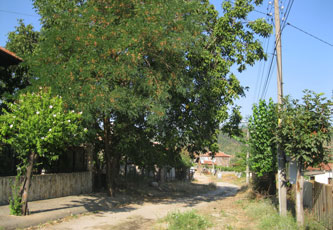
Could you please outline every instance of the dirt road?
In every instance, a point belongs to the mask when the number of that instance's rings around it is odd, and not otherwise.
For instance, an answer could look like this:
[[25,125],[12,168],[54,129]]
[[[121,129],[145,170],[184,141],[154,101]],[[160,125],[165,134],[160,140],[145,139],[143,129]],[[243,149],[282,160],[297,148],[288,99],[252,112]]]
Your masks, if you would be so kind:
[[[120,208],[116,208],[110,211],[101,212],[89,215],[80,216],[76,218],[71,218],[68,220],[58,224],[41,227],[40,229],[66,230],[75,229],[95,230],[116,229],[123,229],[127,230],[136,229],[134,230],[143,229],[150,229],[152,223],[157,219],[162,218],[170,212],[178,210],[183,211],[194,208],[198,209],[202,206],[215,201],[220,200],[226,197],[235,195],[239,189],[239,187],[227,183],[219,182],[217,185],[217,189],[203,195],[193,197],[170,199],[156,203],[146,202],[142,204],[131,204]],[[210,183],[209,178],[203,175],[195,175],[195,179],[200,183]]]

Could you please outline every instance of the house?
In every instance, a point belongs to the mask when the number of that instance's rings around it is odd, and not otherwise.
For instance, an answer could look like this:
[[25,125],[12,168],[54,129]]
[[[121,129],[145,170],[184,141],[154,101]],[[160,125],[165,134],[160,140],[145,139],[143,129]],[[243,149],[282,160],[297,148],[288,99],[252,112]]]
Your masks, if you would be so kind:
[[[2,110],[4,106],[3,102],[4,98],[4,94],[6,93],[7,81],[11,79],[10,71],[7,71],[8,67],[19,64],[22,60],[22,59],[18,57],[18,56],[6,49],[0,46],[0,101],[0,115]],[[5,148],[1,150],[3,151],[7,151],[8,152],[3,152],[3,155],[0,151],[0,176],[4,176],[15,175],[16,173],[16,168],[14,154],[9,149]]]
[[22,60],[22,59],[15,54],[4,48],[0,46],[0,66],[5,67],[7,67],[11,65],[16,65],[23,61]]
[[325,147],[329,152],[329,163],[323,163],[319,164],[316,168],[312,167],[308,167],[306,170],[305,175],[312,177],[314,177],[314,180],[319,183],[326,184],[330,184],[330,180],[333,180],[333,146],[327,146]]
[[230,163],[231,155],[226,154],[222,152],[217,152],[214,157],[211,156],[211,152],[207,152],[209,153],[201,154],[199,155],[198,160],[198,165],[201,166],[211,166],[213,165],[218,166],[229,167],[230,165]]
[[319,183],[325,184],[329,184],[329,178],[333,178],[333,163],[329,163],[325,164],[323,163],[316,167],[318,168],[308,167],[305,173],[305,175],[312,177],[314,177],[314,180]]

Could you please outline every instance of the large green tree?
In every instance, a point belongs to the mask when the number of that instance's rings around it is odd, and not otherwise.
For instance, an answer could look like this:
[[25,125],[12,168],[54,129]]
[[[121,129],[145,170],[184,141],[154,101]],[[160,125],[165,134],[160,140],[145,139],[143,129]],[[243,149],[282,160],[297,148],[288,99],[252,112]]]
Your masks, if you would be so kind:
[[[234,75],[229,73],[231,66],[237,64],[241,72],[247,64],[253,65],[255,61],[265,57],[259,41],[255,39],[255,34],[267,37],[272,28],[261,19],[247,23],[247,16],[254,8],[252,4],[261,1],[238,0],[234,3],[223,2],[223,16],[218,18],[218,13],[208,1],[159,0],[149,1],[129,0],[121,1],[101,0],[79,1],[58,1],[35,0],[34,4],[42,18],[44,40],[41,43],[39,52],[30,60],[36,80],[35,85],[50,85],[55,93],[62,95],[70,108],[78,108],[86,112],[86,119],[103,126],[100,130],[103,137],[106,162],[107,184],[110,195],[114,194],[114,184],[120,159],[123,153],[115,150],[116,143],[130,143],[129,140],[138,140],[142,148],[149,141],[156,140],[172,154],[177,154],[185,145],[191,152],[203,150],[217,151],[217,136],[220,123],[229,119],[228,110],[234,99],[244,94],[244,89]],[[239,112],[235,109],[226,130],[232,131],[240,119]],[[136,130],[138,139],[126,132]],[[146,151],[141,151],[142,158],[147,155]]]
[[114,128],[125,119],[130,123],[139,117],[147,121],[153,121],[164,116],[169,96],[168,91],[171,87],[180,90],[184,90],[185,66],[184,47],[191,45],[200,31],[198,29],[200,21],[189,15],[198,1],[187,2],[174,0],[168,1],[91,1],[49,1],[35,0],[35,5],[42,17],[44,40],[41,44],[40,51],[31,61],[39,85],[51,85],[54,92],[62,95],[67,102],[69,107],[79,108],[87,112],[87,120],[94,121],[98,119],[103,126],[104,151],[106,160],[107,178],[107,186],[111,195],[114,193],[114,184],[121,152],[112,151],[113,136],[118,136]]
[[303,174],[305,169],[309,166],[316,166],[327,161],[329,156],[328,150],[324,148],[325,144],[329,144],[331,140],[330,133],[330,129],[332,125],[332,102],[323,97],[323,94],[317,94],[306,89],[301,103],[299,100],[291,100],[287,96],[283,101],[283,108],[280,113],[281,122],[281,126],[279,126],[276,139],[280,144],[284,152],[293,160],[297,162],[296,199],[296,208],[297,220],[300,225],[304,225],[303,202],[303,185],[304,181]]
[[[207,1],[201,1],[201,4],[196,13],[200,15],[202,19],[203,31],[200,37],[196,38],[194,46],[189,46],[186,55],[186,72],[189,76],[186,80],[186,90],[180,91],[171,91],[171,103],[164,121],[159,128],[160,132],[159,140],[164,143],[171,143],[171,145],[183,145],[187,147],[190,153],[210,150],[213,152],[218,151],[218,146],[217,141],[220,127],[226,133],[233,135],[241,133],[238,127],[241,117],[239,111],[239,107],[235,106],[231,108],[234,104],[234,100],[245,95],[244,88],[240,83],[230,68],[234,65],[238,67],[238,71],[243,71],[247,65],[252,65],[258,60],[265,58],[265,55],[259,41],[255,38],[257,33],[261,36],[268,36],[271,31],[271,26],[262,19],[249,22],[247,20],[247,16],[254,8],[253,1],[241,0],[236,2],[224,1],[222,5],[222,16],[218,17],[218,11]],[[259,4],[260,0],[254,3]]]

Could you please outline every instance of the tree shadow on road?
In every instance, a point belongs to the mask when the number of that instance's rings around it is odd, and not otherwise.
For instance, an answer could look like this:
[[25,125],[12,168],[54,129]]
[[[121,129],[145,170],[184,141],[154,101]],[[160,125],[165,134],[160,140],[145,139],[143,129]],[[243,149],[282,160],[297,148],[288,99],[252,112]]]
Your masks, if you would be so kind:
[[227,197],[234,196],[238,193],[239,189],[238,187],[230,186],[218,186],[211,184],[199,184],[188,182],[169,182],[156,187],[152,187],[148,185],[136,184],[128,185],[127,188],[119,191],[118,192],[116,197],[110,197],[105,193],[101,192],[87,195],[73,196],[73,199],[68,200],[63,203],[56,204],[52,207],[42,208],[32,212],[29,214],[35,214],[56,211],[64,211],[69,213],[98,212],[127,212],[137,209],[137,206],[145,203],[160,204],[178,204],[183,203],[187,207],[192,207],[202,202],[213,202]]

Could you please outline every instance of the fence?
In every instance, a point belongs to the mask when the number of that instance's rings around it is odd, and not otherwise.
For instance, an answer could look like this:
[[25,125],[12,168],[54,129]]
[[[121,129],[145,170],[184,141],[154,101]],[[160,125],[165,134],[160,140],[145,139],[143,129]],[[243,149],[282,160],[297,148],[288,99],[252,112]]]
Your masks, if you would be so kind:
[[[35,175],[32,177],[31,188],[30,186],[28,201],[39,200],[80,194],[92,192],[92,172],[78,172],[76,173],[61,173],[57,174]],[[11,194],[11,186],[15,179],[14,175],[7,177],[0,177],[0,205],[8,204],[9,198]]]
[[313,182],[308,181],[304,181],[303,189],[303,203],[304,207],[311,209],[312,209],[313,205]]
[[327,228],[333,230],[333,186],[332,184],[328,185],[319,183],[318,182],[314,182],[313,193],[313,206],[312,210],[318,221],[322,222]]

